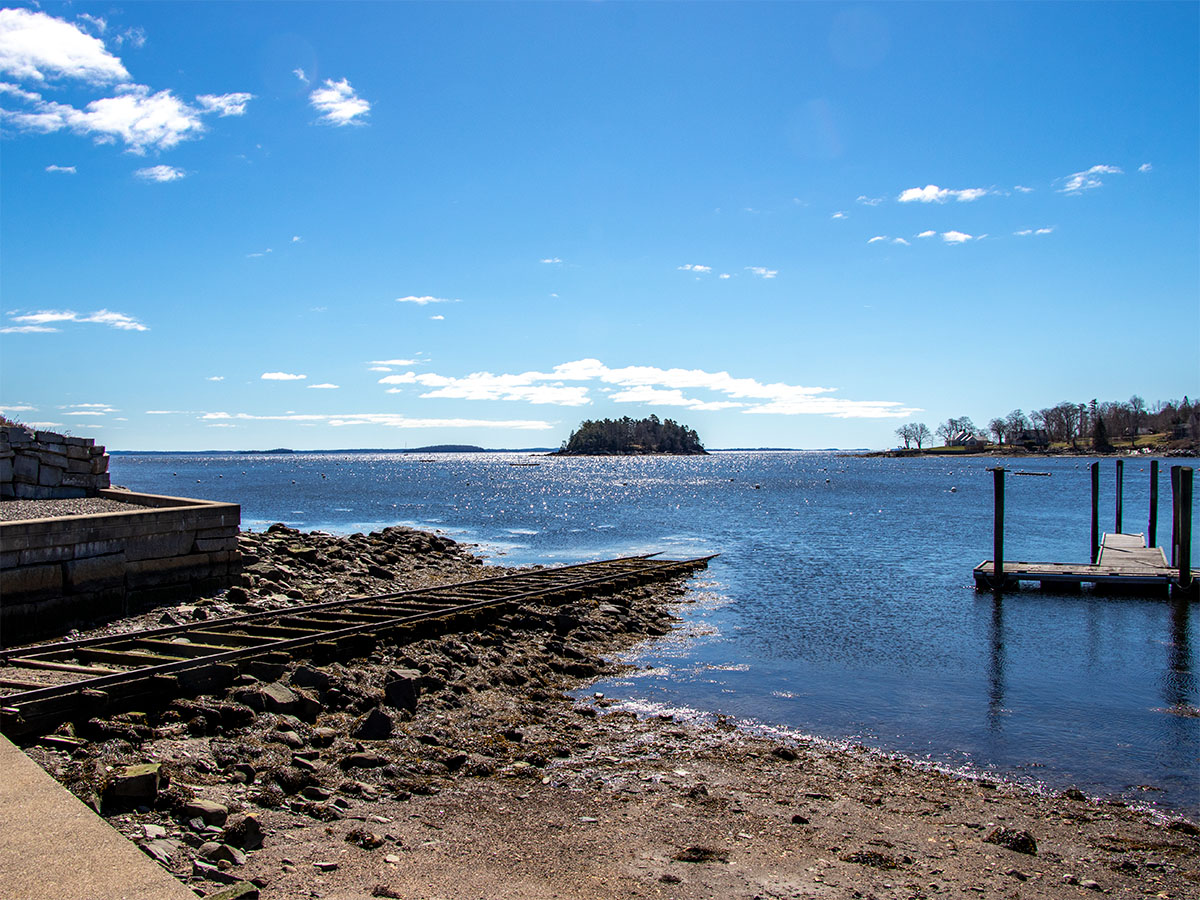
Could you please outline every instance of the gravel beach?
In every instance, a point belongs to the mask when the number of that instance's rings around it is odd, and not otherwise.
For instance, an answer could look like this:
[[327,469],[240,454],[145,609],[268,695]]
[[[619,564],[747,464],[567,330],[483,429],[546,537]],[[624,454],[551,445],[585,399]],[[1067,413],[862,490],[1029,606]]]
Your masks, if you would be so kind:
[[[682,583],[642,587],[561,608],[516,608],[482,630],[381,646],[366,658],[257,667],[220,695],[175,700],[168,708],[96,719],[60,730],[60,746],[28,746],[31,756],[202,897],[236,886],[245,897],[299,898],[762,898],[1087,897],[1200,898],[1200,829],[1185,819],[1170,820],[1075,793],[1040,795],[1018,786],[950,775],[858,748],[805,739],[783,742],[743,732],[720,720],[702,723],[636,715],[585,689],[591,679],[618,671],[620,654],[669,631],[686,596]],[[344,538],[276,527],[239,538],[247,562],[240,586],[96,630],[115,631],[498,574],[453,541],[404,528]]]

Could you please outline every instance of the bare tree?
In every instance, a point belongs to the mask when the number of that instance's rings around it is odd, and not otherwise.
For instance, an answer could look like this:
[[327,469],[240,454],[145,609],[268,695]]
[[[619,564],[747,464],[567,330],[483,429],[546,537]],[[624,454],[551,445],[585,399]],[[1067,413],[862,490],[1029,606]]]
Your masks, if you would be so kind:
[[996,444],[1002,444],[1004,440],[1006,424],[1004,419],[994,418],[988,422],[988,431],[994,436]]
[[906,424],[895,430],[895,434],[904,441],[904,449],[910,449],[910,443],[913,437],[912,428],[912,424]]
[[911,425],[912,433],[911,431],[912,440],[915,442],[919,451],[922,447],[923,442],[928,440],[933,435],[925,424],[918,422]]

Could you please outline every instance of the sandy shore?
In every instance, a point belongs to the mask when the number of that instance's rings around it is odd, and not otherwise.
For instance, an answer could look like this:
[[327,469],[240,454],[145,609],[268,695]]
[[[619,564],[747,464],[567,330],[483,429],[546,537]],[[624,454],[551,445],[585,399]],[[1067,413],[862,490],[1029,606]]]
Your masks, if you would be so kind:
[[[636,717],[601,697],[566,694],[615,669],[608,659],[670,629],[683,586],[665,584],[557,609],[522,608],[483,631],[430,637],[413,644],[380,647],[367,658],[260,668],[221,696],[179,700],[167,709],[94,720],[79,727],[77,748],[28,747],[29,754],[201,895],[213,895],[233,882],[251,882],[263,898],[671,898],[761,898],[1078,897],[1100,892],[1123,897],[1200,898],[1200,828],[1078,795],[1041,796],[1016,786],[953,776],[860,750],[811,741],[780,743],[725,726]],[[345,591],[386,590],[479,576],[491,571],[451,541],[401,529],[349,539],[276,529],[241,539],[249,561],[243,585],[216,597],[107,626],[106,631],[332,598]],[[138,764],[158,764],[157,789],[138,794],[124,774]]]

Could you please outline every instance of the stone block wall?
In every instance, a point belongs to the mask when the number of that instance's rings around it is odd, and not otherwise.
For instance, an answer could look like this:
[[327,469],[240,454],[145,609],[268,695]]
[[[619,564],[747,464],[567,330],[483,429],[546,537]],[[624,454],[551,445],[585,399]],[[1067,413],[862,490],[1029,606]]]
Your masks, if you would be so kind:
[[103,446],[96,446],[92,438],[74,437],[14,425],[0,427],[0,499],[56,499],[95,496],[97,492],[110,486],[108,470],[109,458]]
[[83,625],[128,615],[148,606],[213,591],[232,585],[242,567],[236,541],[240,522],[239,505],[101,489],[97,495],[141,506],[145,509],[81,516],[66,516],[0,523],[0,646],[9,646]]

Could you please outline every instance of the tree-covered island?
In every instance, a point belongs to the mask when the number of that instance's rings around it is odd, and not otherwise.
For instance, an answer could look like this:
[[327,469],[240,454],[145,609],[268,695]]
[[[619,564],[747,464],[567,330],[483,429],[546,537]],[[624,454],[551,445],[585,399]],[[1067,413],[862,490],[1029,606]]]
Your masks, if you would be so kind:
[[670,419],[661,422],[656,415],[635,421],[627,417],[616,419],[586,420],[577,428],[553,455],[642,455],[657,454],[680,455],[701,455],[707,454],[696,432]]

